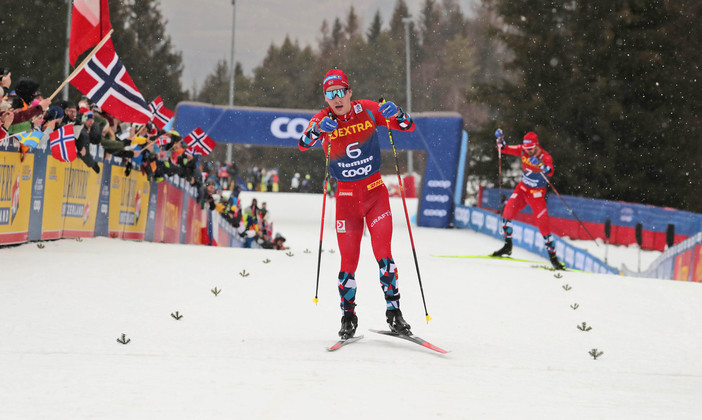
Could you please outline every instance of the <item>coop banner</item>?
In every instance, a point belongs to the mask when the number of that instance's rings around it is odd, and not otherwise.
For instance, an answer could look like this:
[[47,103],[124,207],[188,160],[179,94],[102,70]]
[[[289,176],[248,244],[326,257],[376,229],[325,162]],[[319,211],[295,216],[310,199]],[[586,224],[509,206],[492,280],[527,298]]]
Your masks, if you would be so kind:
[[[33,165],[34,156],[29,153],[22,162],[20,158],[20,154],[10,145],[6,147],[0,146],[0,243],[20,243],[28,241],[29,220],[32,191]],[[5,143],[11,142],[11,139]]]
[[[46,161],[46,173],[43,205],[42,228],[42,239],[55,239],[63,237],[94,237],[96,219],[102,176],[87,166],[80,160],[76,160],[70,163],[62,162],[49,157]],[[103,164],[99,163],[100,168]]]
[[181,229],[183,206],[183,191],[173,185],[168,181],[164,181],[157,184],[158,192],[157,201],[156,216],[154,232],[154,242],[177,243],[181,243]]
[[113,166],[111,171],[109,213],[109,236],[130,239],[143,240],[146,227],[150,190],[150,184],[145,175],[138,173],[131,173],[129,177],[125,173],[125,168],[120,166]]

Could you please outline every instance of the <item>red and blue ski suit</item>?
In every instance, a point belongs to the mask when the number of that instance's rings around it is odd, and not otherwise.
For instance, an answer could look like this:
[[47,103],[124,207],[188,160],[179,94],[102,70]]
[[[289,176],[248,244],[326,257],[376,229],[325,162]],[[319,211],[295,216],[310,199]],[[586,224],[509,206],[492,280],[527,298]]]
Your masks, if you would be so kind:
[[351,100],[351,110],[348,114],[336,117],[338,128],[330,133],[314,133],[315,125],[325,117],[333,114],[329,106],[313,116],[303,136],[307,137],[309,147],[300,139],[299,148],[306,151],[320,139],[326,156],[330,141],[329,169],[332,177],[337,180],[336,221],[337,239],[341,256],[341,262],[338,284],[342,310],[354,312],[356,288],[355,273],[359,260],[360,246],[365,224],[369,231],[374,255],[380,269],[380,279],[388,309],[398,308],[400,295],[397,286],[397,270],[391,253],[392,221],[388,191],[380,176],[381,152],[377,130],[380,125],[402,131],[411,131],[415,128],[410,116],[401,110],[397,116],[386,120],[379,111],[379,103],[368,100]]
[[[520,156],[522,163],[522,178],[507,202],[503,212],[503,219],[512,220],[527,204],[530,206],[535,217],[537,226],[543,237],[550,235],[549,218],[545,197],[546,193],[547,182],[542,173],[549,177],[553,175],[553,167],[552,158],[550,154],[539,147],[539,151],[535,156],[543,165],[544,170],[538,166],[532,165],[529,161],[530,156],[524,149],[523,145],[516,145],[502,147],[502,153],[512,155]],[[505,228],[505,237],[511,237],[511,225],[509,228]]]

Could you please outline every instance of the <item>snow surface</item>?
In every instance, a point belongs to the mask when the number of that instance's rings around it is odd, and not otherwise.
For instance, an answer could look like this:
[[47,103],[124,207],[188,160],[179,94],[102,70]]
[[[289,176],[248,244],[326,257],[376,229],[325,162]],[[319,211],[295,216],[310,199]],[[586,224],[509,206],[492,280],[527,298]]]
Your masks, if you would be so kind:
[[[336,286],[339,262],[333,222],[334,202],[328,200],[318,306],[314,303],[321,206],[321,195],[256,193],[259,203],[267,200],[276,229],[286,237],[291,252],[132,242],[106,238],[46,242],[43,250],[34,243],[0,249],[0,419],[427,419],[698,419],[701,414],[702,284],[569,272],[557,279],[553,273],[521,262],[438,258],[431,255],[487,254],[501,245],[498,240],[469,231],[412,227],[430,323],[425,317],[401,200],[392,199],[395,226],[393,252],[400,271],[403,313],[417,335],[453,352],[443,356],[411,343],[371,333],[367,328],[384,328],[384,302],[368,237],[364,238],[358,272],[357,311],[363,340],[331,353],[324,350],[336,340],[340,316]],[[514,257],[547,261],[517,249]],[[126,346],[115,341],[124,334],[131,340]],[[242,193],[242,202],[248,205],[253,193]],[[588,353],[594,349],[604,353],[596,360]],[[414,214],[417,201],[411,200],[409,214]],[[611,247],[609,255],[614,258],[619,248]],[[216,287],[222,290],[217,297],[210,291]],[[584,322],[592,330],[580,331]]]

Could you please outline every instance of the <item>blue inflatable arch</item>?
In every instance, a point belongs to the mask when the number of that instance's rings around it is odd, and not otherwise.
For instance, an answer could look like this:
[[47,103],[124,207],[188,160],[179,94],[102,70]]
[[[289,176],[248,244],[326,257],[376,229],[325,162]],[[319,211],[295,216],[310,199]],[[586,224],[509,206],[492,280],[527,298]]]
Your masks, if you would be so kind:
[[[453,219],[454,206],[453,201],[457,181],[463,122],[460,114],[452,112],[433,112],[431,113],[412,113],[417,128],[411,133],[393,132],[393,139],[397,150],[424,150],[427,154],[427,163],[423,179],[417,222],[418,226],[447,228]],[[297,147],[298,141],[309,120],[317,111],[309,110],[216,106],[208,104],[192,102],[180,102],[177,107],[175,128],[183,137],[198,127],[218,143],[241,143],[262,146],[272,146]],[[386,129],[379,130],[382,150],[392,150]]]

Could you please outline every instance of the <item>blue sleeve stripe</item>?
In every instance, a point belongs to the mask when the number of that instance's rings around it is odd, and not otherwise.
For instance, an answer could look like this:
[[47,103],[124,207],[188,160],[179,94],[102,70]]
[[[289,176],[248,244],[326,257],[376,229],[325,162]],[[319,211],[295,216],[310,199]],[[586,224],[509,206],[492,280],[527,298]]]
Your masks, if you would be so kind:
[[366,109],[366,111],[370,117],[373,121],[374,125],[378,126],[377,125],[377,124],[373,114],[370,110]]

